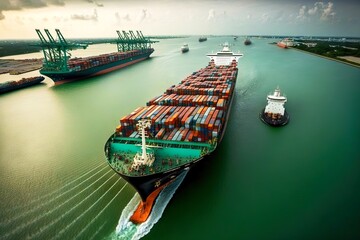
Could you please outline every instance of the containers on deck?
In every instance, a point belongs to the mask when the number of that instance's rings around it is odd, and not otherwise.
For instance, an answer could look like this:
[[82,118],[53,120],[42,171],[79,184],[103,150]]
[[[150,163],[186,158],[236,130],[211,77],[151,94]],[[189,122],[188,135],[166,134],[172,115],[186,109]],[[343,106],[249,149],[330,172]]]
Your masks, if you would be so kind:
[[151,119],[151,127],[147,130],[150,138],[175,141],[207,142],[217,138],[222,128],[230,98],[234,88],[237,75],[237,71],[236,62],[229,66],[216,66],[211,62],[208,66],[194,73],[183,80],[178,84],[167,89],[165,93],[150,100],[145,107],[138,108],[128,115],[120,119],[120,125],[116,128],[116,133],[124,137],[140,137],[136,128],[136,124],[139,120],[144,118]]
[[71,71],[81,71],[94,67],[107,64],[128,58],[134,56],[142,54],[148,51],[152,51],[152,49],[146,49],[142,50],[133,50],[125,52],[117,52],[95,56],[81,58],[77,58],[69,59],[67,66],[70,72]]

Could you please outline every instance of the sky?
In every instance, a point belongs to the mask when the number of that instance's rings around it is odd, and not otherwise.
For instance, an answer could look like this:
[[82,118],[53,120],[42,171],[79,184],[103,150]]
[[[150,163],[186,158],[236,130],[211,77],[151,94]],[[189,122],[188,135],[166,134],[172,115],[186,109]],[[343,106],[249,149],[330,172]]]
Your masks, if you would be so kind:
[[296,35],[313,36],[337,36],[360,37],[360,0],[335,0],[329,1],[297,0],[164,0],[0,0],[0,39],[37,39],[35,29],[48,29],[54,33],[56,28],[61,30],[65,38],[86,38],[117,37],[116,30],[140,30],[145,35],[283,35],[292,36]]

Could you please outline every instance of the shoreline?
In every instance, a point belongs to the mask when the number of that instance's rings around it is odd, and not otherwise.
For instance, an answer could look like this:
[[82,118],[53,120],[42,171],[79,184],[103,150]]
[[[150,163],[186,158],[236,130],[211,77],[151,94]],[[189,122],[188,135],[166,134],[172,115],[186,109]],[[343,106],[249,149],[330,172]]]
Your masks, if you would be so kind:
[[353,63],[346,61],[344,61],[340,59],[327,57],[319,54],[317,54],[307,51],[292,47],[289,47],[289,49],[292,49],[302,52],[316,56],[330,60],[345,64],[358,68],[360,68],[360,65],[357,65]]
[[0,74],[19,75],[29,72],[37,70],[42,68],[43,62],[42,64],[42,59],[24,59],[20,60],[12,59],[0,59]]

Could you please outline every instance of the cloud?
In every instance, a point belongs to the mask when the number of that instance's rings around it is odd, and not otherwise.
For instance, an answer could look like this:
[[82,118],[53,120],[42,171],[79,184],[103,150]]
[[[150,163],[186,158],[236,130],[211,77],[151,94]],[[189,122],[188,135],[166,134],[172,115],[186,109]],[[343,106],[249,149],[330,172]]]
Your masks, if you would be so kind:
[[270,21],[271,19],[270,15],[267,13],[263,13],[260,18],[260,22],[265,23]]
[[145,19],[150,17],[150,15],[147,10],[148,9],[142,9],[142,10],[138,17],[139,21],[139,22],[143,22]]
[[77,14],[71,15],[71,19],[76,20],[86,20],[97,21],[98,19],[98,17],[96,9],[94,9],[94,13],[90,15],[84,14]]
[[122,18],[127,21],[131,21],[131,19],[129,14],[127,14]]
[[217,13],[214,9],[210,9],[208,13],[208,15],[207,20],[210,21],[214,21],[212,22],[219,21],[223,21],[229,18],[227,11],[225,9],[223,12]]
[[306,15],[306,7],[304,4],[300,9],[298,14],[296,18],[297,19],[301,21],[302,21],[306,20],[307,16]]
[[119,13],[117,12],[115,12],[115,17],[118,23],[122,22],[121,21],[121,17]]
[[0,10],[20,10],[26,8],[40,8],[45,7],[49,5],[56,5],[61,6],[65,5],[65,0],[1,0],[0,3]]
[[53,5],[62,6],[66,5],[65,4],[65,0],[49,0],[48,2]]
[[95,5],[99,7],[103,7],[104,5],[103,4],[98,2],[99,1],[93,0],[85,0],[90,3],[94,3]]
[[315,2],[314,5],[308,8],[307,6],[303,5],[300,9],[296,19],[302,21],[308,20],[309,21],[319,20],[324,21],[330,21],[334,20],[336,13],[334,10],[334,4],[331,2],[326,3],[322,2]]
[[208,19],[208,21],[215,20],[216,14],[215,10],[214,9],[210,9],[208,15],[207,21]]
[[16,10],[20,10],[28,8],[42,8],[47,6],[50,5],[64,6],[65,4],[65,0],[0,0],[0,20],[1,20],[5,19],[5,15],[2,13],[3,11]]
[[130,15],[128,12],[125,16],[121,17],[121,16],[117,11],[115,14],[115,17],[118,23],[120,23],[122,20],[129,21],[127,22],[131,21]]
[[318,13],[318,5],[322,4],[322,2],[318,2],[314,4],[314,7],[309,9],[308,12],[309,15],[314,15]]
[[327,6],[324,6],[322,14],[320,19],[325,21],[330,20],[332,20],[334,18],[336,14],[333,9],[333,4],[334,3],[330,2],[329,1]]
[[285,12],[282,10],[278,11],[274,16],[274,19],[279,22],[283,21],[285,17]]

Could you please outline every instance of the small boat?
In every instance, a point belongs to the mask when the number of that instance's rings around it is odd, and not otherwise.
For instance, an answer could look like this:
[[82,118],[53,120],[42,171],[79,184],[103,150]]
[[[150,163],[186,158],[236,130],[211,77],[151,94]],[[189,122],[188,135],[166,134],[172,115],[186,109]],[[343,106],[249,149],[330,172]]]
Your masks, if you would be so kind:
[[200,37],[199,40],[199,42],[202,42],[207,41],[207,37]]
[[244,41],[244,45],[251,45],[252,43],[250,39],[251,38],[246,37],[246,39]]
[[260,118],[263,122],[272,126],[282,126],[287,124],[289,120],[289,116],[287,112],[284,107],[284,105],[287,101],[287,98],[281,94],[279,87],[277,87],[274,92],[275,93],[267,95],[267,100],[268,102],[266,106],[260,114]]
[[189,49],[188,44],[184,44],[181,48],[181,52],[184,53],[189,51]]

